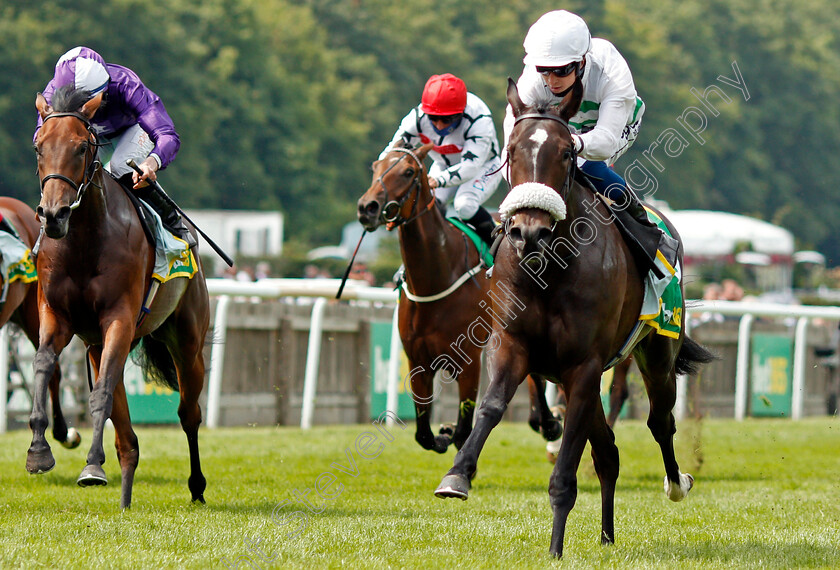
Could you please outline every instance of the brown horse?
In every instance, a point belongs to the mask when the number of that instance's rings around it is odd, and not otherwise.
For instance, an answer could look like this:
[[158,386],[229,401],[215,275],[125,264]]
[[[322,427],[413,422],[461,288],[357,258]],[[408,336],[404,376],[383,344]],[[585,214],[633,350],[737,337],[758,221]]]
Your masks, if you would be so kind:
[[[511,194],[527,198],[511,209],[506,226],[507,238],[498,251],[492,280],[507,283],[522,308],[519,319],[493,324],[496,350],[488,354],[490,385],[479,409],[475,428],[436,491],[436,496],[466,498],[481,449],[521,381],[530,371],[542,374],[559,382],[568,398],[562,444],[550,480],[549,490],[554,517],[550,548],[552,555],[561,557],[567,518],[577,498],[577,471],[587,439],[591,445],[594,466],[601,485],[602,512],[601,543],[614,543],[614,496],[620,461],[612,430],[607,425],[599,394],[601,372],[635,331],[643,299],[643,275],[605,205],[575,179],[576,157],[567,120],[574,111],[572,105],[555,116],[546,104],[527,108],[520,99],[515,83],[510,80],[507,94],[515,119],[508,147]],[[660,447],[665,467],[665,491],[671,500],[680,501],[692,487],[693,477],[680,471],[673,449],[676,374],[690,372],[700,363],[713,359],[709,352],[680,332],[676,338],[655,334],[647,325],[633,352],[644,380],[650,402],[649,428]],[[499,303],[492,306],[498,314],[506,314],[511,304]],[[672,225],[667,224],[674,237],[678,237]]]
[[[0,328],[8,322],[16,323],[37,350],[38,345],[39,323],[37,282],[27,282],[22,279],[17,279],[9,283],[5,301],[0,308]],[[17,232],[22,242],[31,250],[37,239],[40,227],[35,212],[28,206],[19,200],[8,197],[0,197],[0,213],[3,219],[11,224]],[[67,424],[61,409],[59,393],[59,386],[61,378],[60,369],[57,365],[49,383],[49,388],[52,405],[53,421],[53,437],[66,448],[75,448],[81,443],[81,436],[75,428],[68,428]],[[54,465],[54,461],[52,465],[42,465],[43,470],[50,470]],[[4,276],[0,276],[0,288],[4,285],[3,280]],[[7,260],[13,262],[18,260]]]
[[40,93],[35,104],[44,122],[35,141],[42,197],[37,212],[45,230],[36,264],[40,280],[40,345],[35,357],[36,403],[30,420],[34,435],[27,462],[30,472],[53,460],[43,435],[46,422],[43,411],[46,383],[55,368],[60,352],[76,334],[88,345],[96,380],[89,399],[93,426],[93,442],[77,484],[84,486],[108,484],[104,470],[103,427],[110,416],[115,428],[117,453],[122,473],[121,508],[130,507],[133,479],[139,459],[138,439],[131,426],[123,378],[124,365],[130,350],[142,340],[147,374],[154,373],[180,392],[179,417],[188,442],[191,472],[188,483],[193,501],[202,501],[206,482],[199,463],[198,432],[201,416],[198,400],[203,385],[205,368],[202,350],[209,323],[208,294],[197,253],[198,272],[192,279],[176,278],[161,284],[143,319],[139,319],[152,280],[155,252],[146,237],[137,214],[125,190],[109,175],[104,173],[96,157],[99,143],[90,122],[99,105],[99,99],[87,100],[87,94],[62,87],[54,94],[51,107]]
[[[408,385],[416,410],[416,441],[425,449],[444,454],[451,442],[459,449],[471,432],[480,376],[481,352],[489,335],[492,316],[486,310],[495,294],[481,270],[478,253],[461,231],[448,222],[437,205],[422,162],[433,144],[428,144],[416,149],[392,148],[383,159],[374,162],[372,185],[358,201],[358,219],[367,231],[373,231],[385,223],[389,229],[398,228],[400,247],[405,267],[405,287],[399,306],[399,332],[409,363],[410,372]],[[431,406],[438,395],[434,387],[434,377],[437,370],[442,370],[443,382],[458,380],[460,405],[455,431],[444,427],[438,435],[433,434],[430,425]],[[559,423],[553,417],[540,415],[540,429],[547,439],[559,437]],[[543,393],[542,408],[548,410]]]

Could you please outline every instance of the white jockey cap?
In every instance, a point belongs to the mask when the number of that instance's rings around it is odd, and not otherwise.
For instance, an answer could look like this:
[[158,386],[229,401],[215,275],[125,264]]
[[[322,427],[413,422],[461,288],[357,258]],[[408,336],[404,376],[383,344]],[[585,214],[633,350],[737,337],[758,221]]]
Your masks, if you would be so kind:
[[573,62],[581,61],[590,48],[591,37],[588,27],[582,18],[565,10],[555,10],[547,13],[540,17],[530,28],[523,43],[526,53],[523,62],[527,65],[533,65],[537,67],[560,67]]

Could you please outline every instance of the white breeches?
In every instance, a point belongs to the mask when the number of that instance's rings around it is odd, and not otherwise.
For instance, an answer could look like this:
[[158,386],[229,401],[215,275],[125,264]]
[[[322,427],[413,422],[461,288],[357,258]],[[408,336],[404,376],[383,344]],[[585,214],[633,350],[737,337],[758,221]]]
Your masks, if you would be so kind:
[[[480,205],[484,203],[494,192],[498,186],[502,176],[499,159],[496,158],[485,164],[482,174],[478,177],[461,185],[435,189],[435,196],[446,204],[454,197],[453,206],[458,216],[464,220],[468,220],[476,214]],[[436,169],[436,163],[430,169],[430,176],[434,176],[443,169]]]

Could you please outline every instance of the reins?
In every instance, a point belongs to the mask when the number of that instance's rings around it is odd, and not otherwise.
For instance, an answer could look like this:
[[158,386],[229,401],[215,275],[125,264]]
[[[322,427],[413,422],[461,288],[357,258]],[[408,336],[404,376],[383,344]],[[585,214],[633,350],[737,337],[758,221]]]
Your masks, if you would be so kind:
[[[421,189],[420,176],[420,172],[424,167],[422,162],[419,158],[411,149],[397,147],[390,150],[400,152],[405,155],[390,166],[379,176],[378,180],[384,191],[388,196],[388,190],[384,182],[384,177],[394,168],[400,163],[405,156],[410,156],[418,164],[418,169],[408,190],[404,196],[398,200],[390,200],[383,206],[381,215],[386,224],[386,229],[390,231],[398,226],[410,223],[429,211],[435,206],[435,199],[433,193],[430,202],[418,213],[409,218],[402,218],[400,213],[404,205],[415,191],[417,191],[417,197],[412,207],[412,211],[416,210],[419,200],[419,190]],[[386,211],[393,207],[395,207],[395,212],[392,216],[386,215]]]
[[[404,153],[402,157],[391,165],[379,176],[378,180],[387,196],[388,190],[384,182],[384,177],[408,155],[418,164],[418,169],[406,194],[399,200],[391,200],[384,205],[381,216],[386,223],[386,227],[389,231],[400,225],[404,225],[416,220],[433,209],[436,202],[433,191],[431,194],[431,198],[428,204],[422,208],[420,212],[408,218],[401,218],[400,213],[402,208],[413,193],[417,190],[417,197],[412,208],[412,212],[416,209],[419,202],[419,190],[421,189],[420,172],[424,169],[424,165],[417,155],[410,149],[397,147],[390,150]],[[403,282],[401,287],[407,299],[419,303],[436,301],[446,297],[452,293],[482,269],[483,265],[480,261],[476,266],[470,269],[445,290],[439,293],[429,296],[418,296],[409,291],[407,281]],[[396,206],[396,213],[392,216],[386,216],[385,212],[391,206]]]

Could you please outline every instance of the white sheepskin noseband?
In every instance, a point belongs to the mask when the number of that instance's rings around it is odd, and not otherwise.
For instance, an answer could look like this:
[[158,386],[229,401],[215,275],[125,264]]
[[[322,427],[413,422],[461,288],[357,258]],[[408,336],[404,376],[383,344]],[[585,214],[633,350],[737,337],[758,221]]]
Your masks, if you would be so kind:
[[540,209],[548,212],[555,221],[563,220],[566,216],[566,205],[560,195],[553,189],[545,184],[534,182],[527,182],[515,186],[505,198],[499,209],[502,222],[506,221],[518,210],[526,208]]

